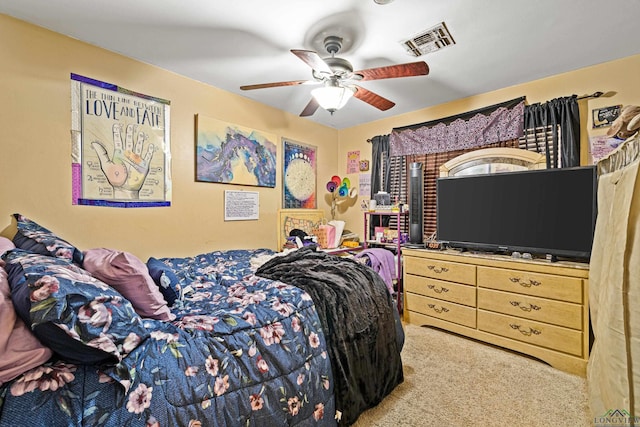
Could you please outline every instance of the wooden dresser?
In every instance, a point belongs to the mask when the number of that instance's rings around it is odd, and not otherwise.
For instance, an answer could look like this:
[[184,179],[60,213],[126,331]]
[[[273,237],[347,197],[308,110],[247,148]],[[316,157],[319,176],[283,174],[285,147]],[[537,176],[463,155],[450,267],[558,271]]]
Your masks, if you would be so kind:
[[559,369],[584,376],[589,352],[588,263],[516,259],[506,256],[465,252],[404,249],[403,253],[404,263],[404,289],[405,295],[404,320],[412,324],[433,326],[536,357]]

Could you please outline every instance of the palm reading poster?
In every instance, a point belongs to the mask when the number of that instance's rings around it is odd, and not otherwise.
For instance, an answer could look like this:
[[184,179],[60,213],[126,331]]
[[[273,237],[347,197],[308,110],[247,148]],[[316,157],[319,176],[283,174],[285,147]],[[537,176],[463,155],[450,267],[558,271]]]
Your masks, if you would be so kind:
[[169,127],[169,101],[133,92],[115,85],[71,73],[72,99],[72,204],[117,207],[144,207],[169,206],[171,193]]

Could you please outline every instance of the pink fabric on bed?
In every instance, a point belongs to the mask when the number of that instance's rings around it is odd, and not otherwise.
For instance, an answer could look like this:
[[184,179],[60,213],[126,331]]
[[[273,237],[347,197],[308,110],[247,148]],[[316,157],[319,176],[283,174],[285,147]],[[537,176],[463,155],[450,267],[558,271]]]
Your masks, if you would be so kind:
[[[6,272],[4,268],[0,268],[0,385],[45,362],[51,357],[52,351],[44,346],[40,342],[17,315],[14,309],[10,296],[10,290]],[[4,246],[0,241],[0,253],[12,248]],[[0,260],[0,267],[4,266],[4,261]]]
[[175,315],[171,313],[166,301],[148,272],[147,266],[133,254],[104,248],[86,250],[84,253],[83,268],[99,279],[106,283],[115,289],[131,302],[136,312],[142,317],[152,318],[167,321],[175,320]]
[[0,255],[7,251],[15,248],[14,244],[10,239],[0,236]]

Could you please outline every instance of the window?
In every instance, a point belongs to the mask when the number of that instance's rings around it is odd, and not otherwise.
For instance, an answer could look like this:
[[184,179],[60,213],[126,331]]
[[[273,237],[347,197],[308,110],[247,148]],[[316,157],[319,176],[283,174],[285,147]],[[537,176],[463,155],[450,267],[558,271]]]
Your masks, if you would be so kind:
[[[408,183],[409,181],[409,164],[413,162],[419,162],[423,164],[423,189],[424,193],[423,206],[423,240],[426,240],[435,233],[437,224],[436,217],[436,180],[439,175],[439,169],[442,164],[464,153],[473,150],[458,150],[454,151],[432,154],[408,156],[390,157],[388,162],[384,162],[383,168],[390,168],[390,192],[391,200],[398,200],[406,203],[409,199]],[[509,141],[487,145],[481,148],[500,147],[507,147],[522,148],[520,140]]]
[[554,150],[552,146],[553,144],[553,125],[548,125],[546,126],[538,127],[524,130],[524,136],[519,139],[519,148],[525,149],[545,154],[549,151],[548,156],[549,156],[548,163],[549,167],[557,168],[562,167],[561,160],[561,156],[554,154],[561,153],[561,135],[560,126],[556,125],[557,129],[558,147]]

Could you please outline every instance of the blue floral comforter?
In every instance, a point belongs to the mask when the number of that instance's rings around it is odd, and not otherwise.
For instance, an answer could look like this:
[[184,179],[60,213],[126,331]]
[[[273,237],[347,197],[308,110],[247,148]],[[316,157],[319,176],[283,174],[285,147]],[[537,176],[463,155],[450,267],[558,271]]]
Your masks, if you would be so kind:
[[[126,356],[117,367],[100,367],[53,360],[28,372],[0,388],[0,426],[219,426],[336,425],[333,377],[324,335],[315,305],[308,294],[299,288],[255,275],[250,259],[274,253],[266,250],[236,250],[210,253],[188,258],[167,258],[161,260],[173,269],[187,293],[172,309],[177,319],[171,323],[145,319],[144,325],[151,335]],[[115,382],[115,377],[130,378],[130,382]],[[113,375],[115,370],[126,370],[128,375]]]

